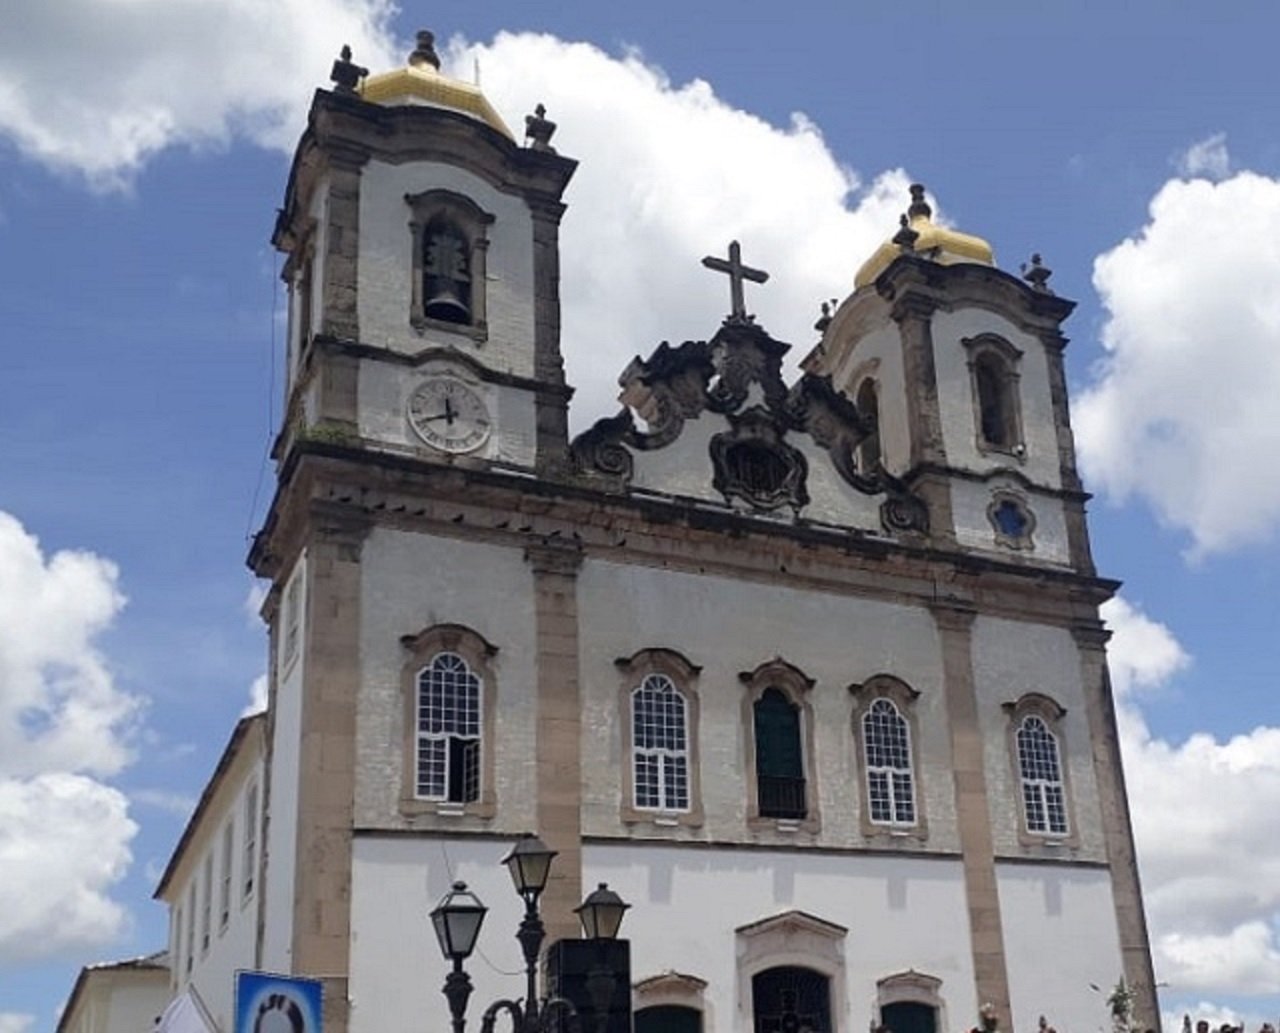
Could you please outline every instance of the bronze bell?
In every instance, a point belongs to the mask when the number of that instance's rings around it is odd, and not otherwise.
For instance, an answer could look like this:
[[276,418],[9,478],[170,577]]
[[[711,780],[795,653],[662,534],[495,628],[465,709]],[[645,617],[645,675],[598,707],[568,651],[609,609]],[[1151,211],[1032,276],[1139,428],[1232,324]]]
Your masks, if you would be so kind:
[[453,280],[432,277],[427,281],[429,294],[424,307],[424,314],[429,318],[455,323],[468,324],[471,317],[469,301],[460,291],[460,287],[464,286]]

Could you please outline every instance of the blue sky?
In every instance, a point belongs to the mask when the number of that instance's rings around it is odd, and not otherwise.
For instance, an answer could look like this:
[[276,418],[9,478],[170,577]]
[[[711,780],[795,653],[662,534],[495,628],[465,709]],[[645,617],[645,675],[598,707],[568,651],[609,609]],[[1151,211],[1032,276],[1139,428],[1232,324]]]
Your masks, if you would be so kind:
[[489,4],[469,10],[348,0],[246,4],[223,0],[17,0],[6,6],[0,38],[0,284],[0,626],[0,1033],[50,1031],[80,963],[145,953],[164,945],[165,917],[149,896],[192,804],[265,665],[265,636],[246,604],[253,586],[242,559],[272,490],[264,455],[280,409],[277,259],[267,241],[306,103],[344,41],[374,70],[402,61],[415,28],[434,27],[457,74],[474,75],[513,127],[541,99],[561,126],[555,144],[581,161],[565,223],[565,343],[579,426],[610,409],[611,377],[660,339],[710,336],[724,308],[724,285],[698,265],[733,237],[774,279],[748,296],[767,327],[806,352],[821,299],[847,294],[858,264],[895,226],[909,180],[926,182],[946,220],[990,240],[1006,270],[1042,251],[1059,293],[1077,300],[1067,361],[1100,571],[1124,580],[1123,601],[1111,611],[1125,742],[1165,1010],[1273,1018],[1280,1007],[1280,856],[1272,832],[1280,799],[1280,714],[1277,709],[1280,448],[1280,141],[1274,128],[1276,14],[1270,5],[952,3],[854,4]]

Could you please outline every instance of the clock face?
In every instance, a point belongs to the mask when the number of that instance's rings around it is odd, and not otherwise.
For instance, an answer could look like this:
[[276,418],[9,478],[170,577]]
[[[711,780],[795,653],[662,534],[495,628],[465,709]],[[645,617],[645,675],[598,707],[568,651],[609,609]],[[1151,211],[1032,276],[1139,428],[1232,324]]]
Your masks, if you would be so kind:
[[407,414],[411,426],[426,443],[444,452],[459,454],[474,451],[488,440],[491,428],[489,412],[482,398],[471,387],[451,376],[436,376],[422,382],[409,397]]

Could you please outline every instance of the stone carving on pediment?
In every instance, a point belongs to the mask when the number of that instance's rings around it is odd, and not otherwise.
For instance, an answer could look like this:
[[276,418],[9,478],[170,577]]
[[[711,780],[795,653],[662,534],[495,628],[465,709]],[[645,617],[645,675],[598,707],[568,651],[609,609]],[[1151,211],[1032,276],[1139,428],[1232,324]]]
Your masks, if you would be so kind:
[[635,357],[620,378],[622,402],[634,410],[648,426],[645,432],[633,431],[634,447],[643,450],[665,447],[678,437],[686,420],[694,418],[707,408],[708,384],[715,373],[708,344],[704,341],[686,341],[676,348],[663,341],[647,361]]
[[786,405],[787,389],[781,375],[781,359],[790,346],[775,340],[755,325],[725,325],[710,342],[711,356],[715,370],[715,377],[707,392],[707,409],[722,414],[736,412],[747,401],[751,385],[758,384],[770,409],[779,410]]
[[738,499],[755,509],[770,511],[789,505],[797,515],[809,500],[806,484],[808,465],[803,454],[783,440],[785,428],[777,415],[762,407],[755,406],[742,413],[726,415],[731,429],[714,435],[709,444],[714,473],[713,485],[728,501]]
[[571,456],[574,467],[581,473],[600,475],[614,479],[623,484],[630,482],[634,469],[634,463],[631,452],[626,446],[635,433],[634,416],[629,408],[623,408],[616,415],[600,419],[571,443]]

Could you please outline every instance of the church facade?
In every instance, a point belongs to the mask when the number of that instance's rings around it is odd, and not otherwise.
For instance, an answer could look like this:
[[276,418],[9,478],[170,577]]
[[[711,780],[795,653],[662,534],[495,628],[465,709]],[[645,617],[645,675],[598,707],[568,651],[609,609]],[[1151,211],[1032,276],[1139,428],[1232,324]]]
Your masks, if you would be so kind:
[[[1038,261],[1023,279],[997,269],[985,241],[937,226],[918,187],[899,231],[851,277],[855,289],[819,322],[821,339],[788,380],[780,343],[747,312],[740,250],[707,262],[731,279],[731,313],[707,338],[660,346],[621,371],[620,409],[571,439],[559,330],[558,232],[575,163],[552,146],[554,126],[538,108],[521,144],[475,86],[444,77],[426,34],[405,68],[372,76],[341,58],[331,91],[317,91],[275,229],[290,293],[287,410],[276,446],[278,490],[249,562],[269,582],[270,702],[265,721],[240,737],[257,752],[229,770],[225,812],[261,827],[188,832],[162,888],[173,910],[173,991],[195,985],[214,1016],[230,1014],[228,971],[237,966],[323,978],[329,1030],[366,1033],[393,1023],[445,1029],[442,961],[426,912],[460,878],[491,908],[470,972],[476,983],[471,1022],[491,999],[519,994],[518,902],[498,861],[522,833],[535,832],[559,853],[541,906],[551,940],[578,935],[572,909],[601,881],[626,899],[637,1029],[858,1031],[883,1024],[901,1033],[967,1029],[989,1003],[1003,1028],[1093,1029],[1106,1019],[1100,988],[1127,979],[1144,1026],[1159,1023],[1098,608],[1117,588],[1093,568],[1068,416],[1061,326],[1073,304],[1052,294]],[[186,930],[211,889],[227,883],[257,927],[214,972]]]

